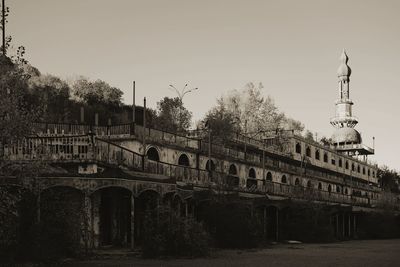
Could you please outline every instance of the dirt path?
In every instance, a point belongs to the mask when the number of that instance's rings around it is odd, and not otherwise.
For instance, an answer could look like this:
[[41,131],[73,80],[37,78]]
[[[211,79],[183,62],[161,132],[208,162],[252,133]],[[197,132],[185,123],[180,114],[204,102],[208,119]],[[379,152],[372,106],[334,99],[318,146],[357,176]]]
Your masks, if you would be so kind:
[[214,256],[209,258],[193,259],[153,260],[149,260],[138,258],[122,258],[114,257],[110,259],[71,262],[62,266],[80,266],[84,267],[97,266],[133,266],[137,267],[144,266],[196,266],[200,267],[219,266],[281,266],[285,267],[302,266],[313,267],[311,266],[358,267],[400,267],[400,239],[395,240],[380,240],[352,241],[330,244],[321,244],[277,245],[269,249],[254,250],[250,251],[238,250],[226,250],[218,251]]

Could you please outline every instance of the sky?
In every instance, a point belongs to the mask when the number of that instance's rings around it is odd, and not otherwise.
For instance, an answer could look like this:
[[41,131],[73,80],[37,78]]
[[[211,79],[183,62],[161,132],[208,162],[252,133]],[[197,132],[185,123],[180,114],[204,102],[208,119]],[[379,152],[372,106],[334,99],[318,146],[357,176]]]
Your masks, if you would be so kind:
[[132,104],[132,81],[136,80],[136,103],[140,104],[146,96],[149,107],[156,107],[156,103],[164,96],[174,97],[175,93],[167,88],[171,84],[181,89],[187,82],[190,88],[199,87],[197,91],[185,96],[183,100],[186,107],[193,112],[194,119],[199,120],[216,103],[216,99],[233,89],[241,89],[249,82],[262,82],[264,86],[263,93],[273,97],[277,106],[289,116],[304,123],[307,129],[321,136],[331,136],[334,130],[328,121],[335,113],[334,102],[337,98],[337,70],[342,49],[346,49],[352,71],[350,86],[350,95],[354,103],[353,114],[360,119],[356,129],[362,133],[364,143],[372,147],[372,136],[376,138],[375,143],[376,155],[369,159],[400,170],[399,150],[400,112],[399,98],[400,82],[400,1],[366,0],[343,1],[311,0],[296,1],[272,0],[135,0],[5,0],[10,9],[8,34],[12,35],[15,47],[23,44],[26,48],[26,59],[43,73],[49,73],[67,79],[82,75],[92,79],[101,79],[124,91],[124,103]]

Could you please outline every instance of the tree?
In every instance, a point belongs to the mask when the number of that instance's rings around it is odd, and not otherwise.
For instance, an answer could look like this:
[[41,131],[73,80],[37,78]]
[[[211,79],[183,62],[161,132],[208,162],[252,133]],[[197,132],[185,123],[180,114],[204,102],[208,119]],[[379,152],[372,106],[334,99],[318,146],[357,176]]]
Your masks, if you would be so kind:
[[212,108],[206,115],[200,126],[202,128],[208,128],[212,133],[213,141],[223,141],[231,139],[232,135],[237,132],[239,132],[239,127],[238,119],[234,117],[232,113],[226,110],[226,108],[221,99],[219,99],[216,107]]
[[99,79],[93,82],[83,77],[81,77],[75,81],[72,86],[72,91],[73,95],[77,101],[85,103],[91,105],[95,105],[100,104],[118,107],[122,105],[122,97],[123,93],[120,89],[111,86],[107,83]]
[[278,129],[293,130],[298,134],[302,132],[305,126],[300,122],[287,117],[284,113],[279,111],[273,100],[270,96],[263,97],[262,92],[263,86],[260,82],[257,86],[253,83],[248,83],[243,90],[233,90],[226,96],[221,97],[218,101],[217,106],[212,109],[206,116],[206,118],[211,116],[211,118],[226,118],[232,122],[234,122],[234,129],[251,136],[256,136],[262,132],[276,131]]
[[304,133],[304,138],[307,140],[314,141],[314,137],[312,132],[308,130],[307,130],[305,134]]
[[383,166],[378,169],[378,171],[377,175],[380,181],[380,183],[383,189],[386,190],[396,193],[400,193],[400,188],[399,184],[400,180],[400,176],[398,172],[392,169],[391,169],[387,166]]
[[156,126],[163,130],[171,132],[184,132],[188,130],[191,124],[192,113],[185,108],[180,98],[178,97],[173,98],[165,97],[157,103],[157,117],[155,123]]

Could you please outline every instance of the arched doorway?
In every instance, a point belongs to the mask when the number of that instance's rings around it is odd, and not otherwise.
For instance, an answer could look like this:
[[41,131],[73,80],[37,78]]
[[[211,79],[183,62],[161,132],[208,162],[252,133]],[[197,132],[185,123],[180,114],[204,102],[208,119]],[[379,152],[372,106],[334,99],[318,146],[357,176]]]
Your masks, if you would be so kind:
[[148,159],[154,161],[160,161],[159,153],[158,152],[156,148],[154,147],[150,147],[147,151],[147,153],[146,154]]

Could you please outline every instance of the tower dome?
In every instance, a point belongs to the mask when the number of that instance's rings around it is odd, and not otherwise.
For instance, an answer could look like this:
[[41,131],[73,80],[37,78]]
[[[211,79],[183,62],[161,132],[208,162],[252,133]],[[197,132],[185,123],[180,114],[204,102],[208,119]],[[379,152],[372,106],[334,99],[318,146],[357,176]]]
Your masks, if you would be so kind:
[[347,65],[348,59],[348,57],[344,49],[343,50],[343,51],[340,58],[341,64],[338,69],[337,72],[337,74],[340,80],[348,80],[351,74],[351,68]]
[[361,144],[362,141],[361,136],[359,132],[353,128],[346,127],[344,128],[337,128],[333,135],[332,136],[332,143],[337,144],[341,144],[346,143],[351,144],[349,143],[356,144]]

